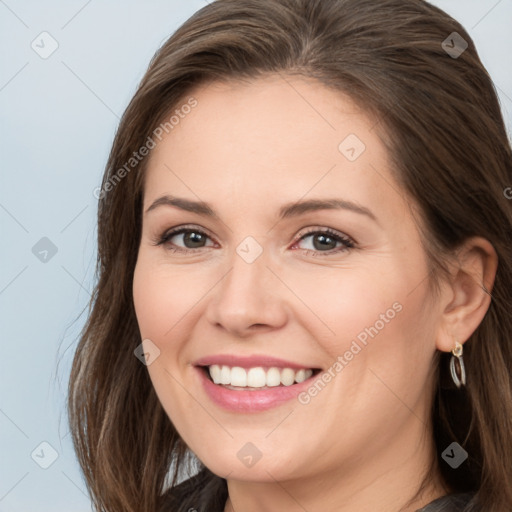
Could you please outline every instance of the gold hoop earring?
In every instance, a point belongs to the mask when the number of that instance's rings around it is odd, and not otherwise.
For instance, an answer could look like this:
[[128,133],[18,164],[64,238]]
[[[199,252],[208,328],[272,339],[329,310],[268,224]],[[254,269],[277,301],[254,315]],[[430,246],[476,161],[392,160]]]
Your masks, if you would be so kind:
[[[466,385],[466,375],[465,368],[462,355],[463,353],[463,347],[457,340],[455,343],[455,347],[452,351],[452,356],[450,360],[450,370],[453,381],[458,388]],[[459,370],[457,373],[456,366],[456,360],[458,363]]]

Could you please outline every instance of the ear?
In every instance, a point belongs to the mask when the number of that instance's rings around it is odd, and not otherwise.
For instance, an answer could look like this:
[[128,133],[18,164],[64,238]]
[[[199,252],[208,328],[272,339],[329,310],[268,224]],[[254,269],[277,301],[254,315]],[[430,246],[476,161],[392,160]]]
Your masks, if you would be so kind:
[[443,352],[449,352],[455,347],[455,340],[462,344],[471,336],[483,319],[490,305],[492,288],[494,284],[498,263],[498,257],[491,243],[486,239],[479,237],[474,237],[469,239],[458,249],[451,272],[450,282],[445,283],[444,291],[441,295],[441,319],[436,340],[436,347]]

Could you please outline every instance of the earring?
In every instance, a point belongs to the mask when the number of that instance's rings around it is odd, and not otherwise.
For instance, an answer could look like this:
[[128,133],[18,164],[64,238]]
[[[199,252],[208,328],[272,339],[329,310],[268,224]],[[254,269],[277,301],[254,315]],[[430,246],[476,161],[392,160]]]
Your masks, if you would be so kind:
[[[463,353],[463,347],[457,340],[455,343],[455,347],[452,351],[452,356],[450,360],[450,370],[453,381],[458,388],[466,384],[466,376],[464,364],[462,355]],[[455,366],[456,366],[455,361],[457,360],[458,362],[460,377],[457,372]]]

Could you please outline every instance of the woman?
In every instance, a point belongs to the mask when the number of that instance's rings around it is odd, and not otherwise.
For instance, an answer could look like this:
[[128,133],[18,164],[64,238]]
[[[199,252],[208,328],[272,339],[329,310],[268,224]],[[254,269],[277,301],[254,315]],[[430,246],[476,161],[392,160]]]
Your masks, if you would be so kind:
[[120,511],[353,511],[512,511],[512,327],[511,204],[504,192],[512,182],[512,156],[495,90],[465,29],[442,11],[420,0],[217,0],[196,13],[159,49],[120,123],[101,186],[98,222],[98,281],[88,321],[77,349],[70,381],[69,413],[75,447],[97,510]]

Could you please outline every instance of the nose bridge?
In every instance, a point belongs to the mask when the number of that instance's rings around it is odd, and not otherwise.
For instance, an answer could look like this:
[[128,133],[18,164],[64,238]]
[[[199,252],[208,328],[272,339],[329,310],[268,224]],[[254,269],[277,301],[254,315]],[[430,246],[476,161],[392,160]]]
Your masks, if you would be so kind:
[[251,259],[245,259],[244,254],[239,255],[240,245],[232,256],[231,263],[231,269],[226,278],[221,289],[221,299],[224,304],[224,308],[228,308],[234,312],[236,311],[249,313],[249,309],[255,312],[261,308],[266,298],[270,295],[268,287],[268,275],[269,271],[266,266],[267,262],[266,257],[262,254],[252,261]]
[[285,313],[283,304],[279,297],[279,286],[271,281],[276,279],[268,268],[268,257],[262,246],[253,239],[245,239],[235,250],[230,260],[230,269],[216,289],[214,299],[210,301],[208,317],[212,323],[223,326],[227,330],[235,332],[241,336],[245,330],[255,325],[263,325],[275,327],[285,322]]
[[268,272],[263,259],[249,264],[241,259],[238,255],[233,260],[231,271],[228,276],[228,280],[225,291],[228,297],[231,293],[246,301],[249,299],[256,299],[266,292],[264,284],[266,280],[265,273]]
[[233,294],[240,297],[246,296],[244,300],[250,299],[251,297],[256,299],[268,292],[263,285],[268,281],[268,275],[270,272],[267,267],[269,260],[269,248],[264,246],[264,241],[260,238],[259,242],[252,236],[246,236],[238,245],[234,247],[229,259],[231,269],[228,274],[222,287],[222,294],[228,298]]

